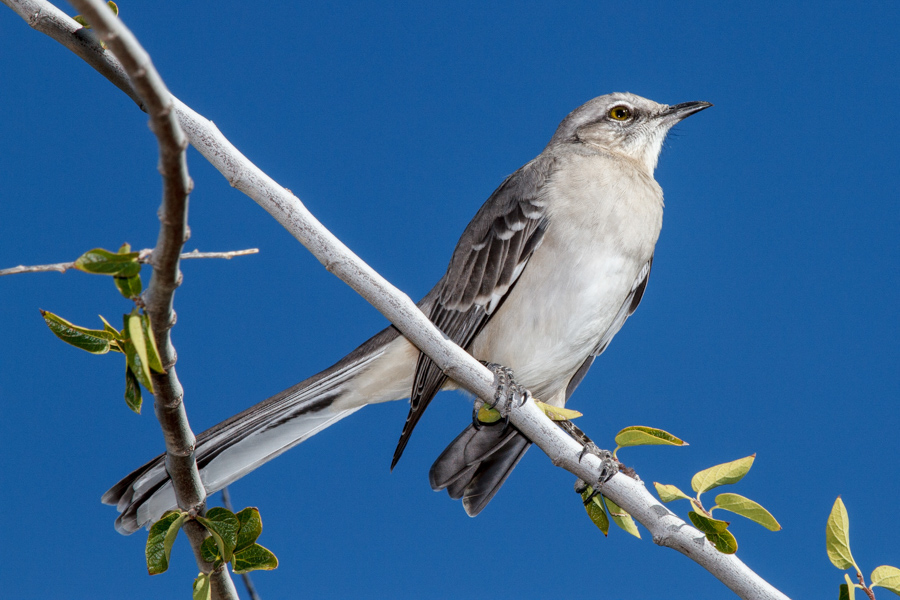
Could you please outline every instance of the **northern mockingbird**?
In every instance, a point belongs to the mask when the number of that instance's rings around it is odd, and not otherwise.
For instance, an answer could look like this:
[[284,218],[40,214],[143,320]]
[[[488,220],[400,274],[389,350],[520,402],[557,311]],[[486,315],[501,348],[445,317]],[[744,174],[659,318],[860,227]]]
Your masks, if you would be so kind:
[[[440,330],[478,359],[512,368],[518,382],[547,404],[563,406],[592,364],[637,307],[645,290],[662,221],[663,193],[653,175],[666,133],[679,121],[712,105],[702,101],[667,106],[627,93],[614,93],[593,99],[567,115],[541,154],[505,179],[469,223],[455,248],[447,272],[418,305]],[[331,367],[198,435],[195,455],[206,490],[211,494],[368,404],[410,398],[410,410],[391,466],[397,462],[424,410],[438,391],[456,387],[435,364],[392,327],[386,328]],[[462,498],[465,511],[474,517],[486,506],[532,443],[513,428],[469,426],[447,447],[431,468],[430,481],[435,490],[447,489],[452,498]],[[127,534],[148,525],[177,504],[162,455],[132,473],[104,494],[103,503],[118,505],[117,531]]]

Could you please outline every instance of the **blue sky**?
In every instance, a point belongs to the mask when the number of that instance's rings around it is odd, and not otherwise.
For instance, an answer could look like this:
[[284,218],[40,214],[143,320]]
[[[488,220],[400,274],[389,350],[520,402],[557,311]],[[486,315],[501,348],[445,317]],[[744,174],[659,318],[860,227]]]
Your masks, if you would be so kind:
[[[122,16],[144,44],[173,93],[216,124],[243,152],[299,198],[361,257],[415,299],[440,277],[463,226],[504,177],[540,152],[561,119],[581,102],[610,91],[630,91],[667,104],[703,99],[716,105],[678,126],[667,141],[656,175],[666,194],[664,226],[645,300],[573,397],[571,406],[586,413],[578,424],[604,447],[624,425],[659,426],[690,441],[688,448],[637,448],[620,455],[645,480],[688,486],[694,471],[756,452],[756,466],[733,490],[765,504],[785,527],[776,534],[734,517],[740,558],[792,598],[835,597],[842,575],[824,555],[825,518],[839,493],[849,508],[853,553],[866,574],[880,564],[900,565],[896,511],[900,380],[898,128],[900,8],[896,3],[598,3],[353,3],[349,4],[198,2],[120,4]],[[544,598],[591,594],[614,598],[724,598],[728,590],[687,558],[616,530],[606,539],[589,523],[572,489],[573,478],[533,448],[486,511],[475,519],[427,484],[430,463],[471,417],[467,398],[446,392],[432,404],[394,473],[387,470],[407,409],[403,403],[366,408],[232,486],[234,502],[260,507],[265,528],[259,541],[279,555],[279,570],[254,576],[262,597]],[[98,503],[107,486],[163,449],[150,405],[137,417],[123,405],[121,356],[91,356],[57,342],[40,320],[39,307],[91,326],[101,313],[113,322],[131,308],[106,279],[72,272],[0,278],[0,450],[5,458],[0,474],[4,512],[2,586],[10,598],[186,598],[196,570],[186,542],[177,543],[170,572],[150,578],[143,564],[144,533],[125,538],[113,531],[114,510]],[[72,260],[90,247],[153,246],[160,192],[155,143],[135,105],[76,57],[2,8],[0,115],[0,267]],[[261,249],[254,258],[186,262],[173,333],[191,424],[198,432],[327,366],[386,324],[384,318],[324,269],[288,234],[192,151],[191,250]]]

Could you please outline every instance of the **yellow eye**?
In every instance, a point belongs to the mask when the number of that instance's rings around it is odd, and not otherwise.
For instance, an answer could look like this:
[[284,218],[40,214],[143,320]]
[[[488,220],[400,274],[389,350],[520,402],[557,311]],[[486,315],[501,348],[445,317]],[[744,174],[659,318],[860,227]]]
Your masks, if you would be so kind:
[[625,121],[631,118],[631,112],[629,108],[620,105],[614,107],[609,111],[608,116],[612,119],[618,121]]

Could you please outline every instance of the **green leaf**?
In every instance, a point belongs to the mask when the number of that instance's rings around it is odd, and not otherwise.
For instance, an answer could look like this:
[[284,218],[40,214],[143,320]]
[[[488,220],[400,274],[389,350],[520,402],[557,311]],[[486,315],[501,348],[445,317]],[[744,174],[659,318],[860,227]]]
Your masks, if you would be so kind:
[[232,569],[235,574],[241,574],[256,570],[272,570],[278,567],[278,561],[274,554],[263,546],[255,543],[234,555],[233,565]]
[[147,349],[147,340],[145,339],[142,320],[140,315],[135,311],[124,316],[124,332],[127,336],[124,342],[126,356],[130,367],[140,383],[153,394],[153,388],[150,376],[149,361]]
[[193,583],[193,587],[192,600],[211,600],[211,587],[208,574],[200,573]]
[[476,417],[479,422],[483,424],[489,424],[497,422],[503,418],[500,412],[487,404],[483,404],[479,409]]
[[247,548],[254,543],[261,533],[262,529],[261,517],[257,508],[253,507],[249,507],[240,511],[236,516],[240,524],[235,549],[236,553]]
[[201,555],[204,560],[209,563],[215,563],[216,561],[221,559],[215,537],[211,536],[204,539],[201,545]]
[[[855,600],[855,591],[857,586],[855,585],[847,573],[844,573],[844,577],[846,583],[841,585],[842,588],[846,586],[846,596],[847,600]],[[843,594],[845,590],[841,590],[841,594]]]
[[121,294],[126,298],[131,299],[140,295],[142,288],[142,283],[139,274],[131,277],[114,276],[114,283]]
[[151,526],[146,547],[146,557],[149,574],[153,575],[161,573],[167,570],[172,547],[178,532],[189,514],[177,510],[167,512],[155,523]]
[[836,567],[843,570],[853,567],[858,568],[852,556],[849,545],[849,518],[845,507],[840,497],[837,497],[827,521],[826,530],[826,545],[828,557]]
[[142,395],[139,382],[132,371],[130,366],[126,363],[126,380],[125,395],[124,395],[127,406],[135,413],[140,414],[142,403]]
[[641,537],[634,521],[630,514],[623,510],[610,499],[604,496],[604,498],[611,520],[623,530],[640,539]]
[[114,339],[112,334],[104,330],[95,330],[79,327],[50,312],[41,310],[41,314],[50,330],[62,341],[93,354],[106,354],[110,349],[110,341]]
[[118,16],[119,12],[119,10],[117,4],[111,0],[108,0],[107,4],[113,13],[114,15]]
[[872,582],[871,587],[880,586],[895,593],[900,596],[900,569],[890,566],[884,565],[876,568],[872,573],[870,578]]
[[213,507],[207,511],[205,517],[196,517],[196,520],[202,524],[209,531],[216,542],[220,555],[225,562],[231,561],[233,553],[237,543],[237,536],[240,525],[238,518],[230,511],[222,507]]
[[679,499],[684,499],[691,500],[691,497],[688,496],[675,486],[667,484],[661,484],[654,482],[653,484],[662,502],[667,503]]
[[710,541],[717,550],[724,554],[734,554],[738,547],[737,542],[733,535],[727,529],[729,523],[707,517],[691,510],[688,514],[691,521],[697,529],[704,533],[705,537]]
[[553,406],[536,400],[535,403],[547,417],[554,421],[559,421],[572,420],[581,416],[584,416],[579,412],[574,410]]
[[600,529],[604,536],[608,536],[610,522],[607,516],[605,507],[599,494],[594,496],[589,503],[588,499],[593,493],[593,489],[588,486],[581,493],[581,497],[590,520]]
[[697,492],[701,493],[722,485],[731,484],[735,483],[744,477],[751,467],[755,458],[755,453],[753,455],[733,461],[714,466],[699,472],[692,479],[692,489]]
[[839,600],[855,600],[854,588],[845,584],[840,584],[839,589]]
[[75,268],[87,273],[128,277],[136,276],[140,272],[142,264],[138,261],[139,252],[113,253],[100,248],[96,248],[87,252],[79,257],[74,264]]
[[774,517],[763,507],[754,501],[742,496],[731,493],[725,493],[717,495],[715,500],[717,507],[745,517],[759,524],[772,531],[777,531],[781,530],[781,526]]
[[648,445],[663,445],[686,446],[688,444],[679,438],[665,431],[656,428],[641,426],[631,426],[623,429],[615,436],[615,443],[620,447],[626,447]]
[[76,15],[71,18],[78,23],[84,28],[86,29],[90,29],[91,27],[88,23],[84,18],[84,17],[80,15]]
[[146,349],[148,357],[149,367],[158,373],[164,373],[154,335],[151,327],[150,316],[144,311],[141,315],[141,322],[143,334],[146,341]]
[[726,531],[729,524],[729,522],[719,520],[711,518],[694,511],[690,511],[688,514],[691,521],[697,529],[704,533],[721,533]]

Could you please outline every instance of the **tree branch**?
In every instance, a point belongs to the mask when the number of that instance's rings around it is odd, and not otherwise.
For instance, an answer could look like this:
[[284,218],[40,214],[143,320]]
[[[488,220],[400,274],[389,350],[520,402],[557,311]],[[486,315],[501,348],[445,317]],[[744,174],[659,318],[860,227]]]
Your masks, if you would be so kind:
[[[63,273],[69,269],[74,268],[75,262],[70,262],[41,265],[28,266],[20,265],[16,267],[4,269],[0,269],[0,276],[24,273],[45,272],[58,272]],[[242,256],[259,253],[259,249],[254,248],[250,249],[222,252],[201,252],[197,250],[180,254],[180,260],[191,259],[230,259],[237,256]],[[138,261],[144,263],[151,263],[152,259],[153,249],[145,249],[140,251]]]
[[[407,296],[392,286],[352,252],[317,221],[297,198],[270,178],[238,151],[213,124],[173,97],[180,123],[192,145],[224,175],[231,184],[249,196],[266,210],[319,259],[327,269],[342,279],[387,317],[407,338],[429,356],[449,377],[480,398],[494,399],[494,378],[492,373],[462,349],[447,340]],[[786,600],[785,596],[747,567],[734,555],[723,555],[713,548],[701,533],[677,517],[650,495],[642,484],[622,474],[618,474],[601,486],[602,492],[627,511],[651,532],[657,544],[676,549],[704,567],[742,598],[749,600],[769,599]],[[516,407],[502,407],[509,412],[511,422],[550,457],[554,464],[562,467],[588,482],[597,482],[602,470],[600,459],[588,453],[579,461],[582,447],[548,419],[532,401]],[[0,0],[20,11],[15,5],[45,6],[43,0]],[[54,32],[51,36],[70,48],[66,37]],[[99,57],[87,61],[93,66]]]
[[[157,244],[151,255],[152,273],[150,283],[142,295],[145,310],[149,317],[165,373],[152,373],[155,400],[154,409],[164,435],[166,450],[166,467],[171,479],[179,508],[194,514],[202,514],[205,508],[206,494],[194,456],[195,437],[190,427],[183,401],[184,392],[175,370],[177,355],[171,341],[170,330],[176,321],[173,308],[174,294],[182,279],[179,264],[181,250],[189,235],[187,224],[188,197],[193,185],[188,173],[185,153],[188,143],[173,112],[172,97],[145,51],[134,36],[101,0],[71,0],[73,4],[120,61],[135,93],[141,99],[150,118],[149,125],[159,144],[159,169],[163,182],[163,199],[158,215],[161,224]],[[201,544],[209,534],[199,522],[190,519],[183,527],[193,549],[198,567],[210,576],[213,598],[239,600],[225,564],[216,569],[202,558]]]

